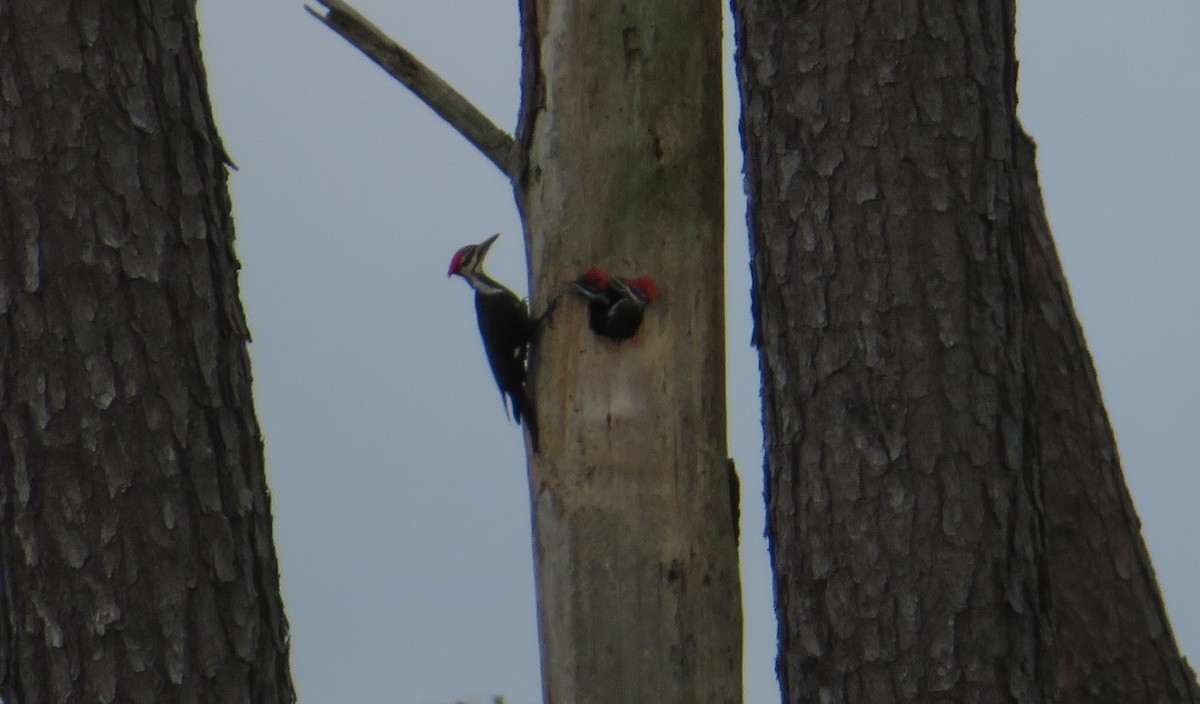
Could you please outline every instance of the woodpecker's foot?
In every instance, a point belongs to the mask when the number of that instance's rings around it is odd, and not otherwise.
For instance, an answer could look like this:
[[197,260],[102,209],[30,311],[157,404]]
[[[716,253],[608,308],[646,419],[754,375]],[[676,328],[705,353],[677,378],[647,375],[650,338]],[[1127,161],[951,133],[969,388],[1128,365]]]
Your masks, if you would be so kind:
[[552,316],[558,305],[563,294],[560,293],[549,301],[545,309],[535,320],[535,325],[539,328]]

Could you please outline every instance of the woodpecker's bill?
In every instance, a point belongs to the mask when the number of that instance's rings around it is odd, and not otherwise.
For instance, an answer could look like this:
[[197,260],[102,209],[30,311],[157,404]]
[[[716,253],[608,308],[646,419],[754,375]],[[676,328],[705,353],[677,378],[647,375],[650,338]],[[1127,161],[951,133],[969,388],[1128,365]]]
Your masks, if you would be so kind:
[[526,362],[529,343],[538,324],[530,317],[525,302],[513,292],[487,275],[482,269],[483,261],[489,249],[499,236],[498,233],[479,244],[464,246],[455,253],[450,264],[448,276],[459,275],[474,289],[478,323],[486,355],[505,404],[506,412],[511,403],[512,416],[516,422],[524,424],[529,431],[534,452],[538,452],[538,437],[536,415],[527,387]]
[[633,337],[640,327],[646,306],[657,297],[657,289],[652,277],[642,275],[628,280],[617,277],[611,277],[601,268],[593,267],[573,283],[576,291],[588,299],[589,313],[589,326],[595,333],[614,340],[622,341]]

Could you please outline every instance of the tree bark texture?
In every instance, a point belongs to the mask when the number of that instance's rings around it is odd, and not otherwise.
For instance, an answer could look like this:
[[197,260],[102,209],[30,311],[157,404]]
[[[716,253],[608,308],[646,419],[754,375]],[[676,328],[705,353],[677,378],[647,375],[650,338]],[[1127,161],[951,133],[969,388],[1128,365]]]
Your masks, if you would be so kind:
[[1025,333],[1018,243],[1015,234],[1015,71],[1012,2],[759,3],[735,0],[754,287],[754,309],[763,383],[769,535],[780,629],[779,677],[786,702],[1032,702],[1051,696],[1039,462],[1029,432],[1031,378],[1022,355]]
[[779,673],[785,701],[950,701],[1197,702],[1196,676],[1178,653],[1126,488],[1093,370],[1045,220],[1032,147],[1015,119],[1012,5],[1006,2],[817,6],[764,4],[735,0],[757,327],[764,387],[770,537],[780,620]]
[[1095,372],[1048,226],[1037,176],[1034,143],[1024,133],[1018,143],[1018,171],[1020,182],[1019,232],[1023,258],[1027,323],[1027,361],[1035,377],[1031,386],[1039,460],[1043,473],[1048,579],[1054,639],[1054,674],[1064,702],[1200,702],[1200,692],[1194,672],[1178,650],[1119,462],[1116,444],[1102,400]]
[[292,702],[286,624],[281,604],[260,433],[252,408],[246,327],[239,299],[224,155],[213,124],[200,57],[193,2],[0,2],[0,465],[0,693],[7,702]]
[[545,701],[558,704],[595,702],[728,703],[741,701],[741,627],[739,575],[726,455],[723,338],[723,228],[720,4],[711,0],[651,0],[634,4],[600,0],[525,0],[522,4],[524,66],[523,104],[517,138],[521,161],[514,185],[527,230],[534,310],[544,310],[564,289],[564,282],[596,264],[620,275],[652,274],[661,289],[636,337],[620,344],[601,338],[588,329],[584,302],[568,296],[559,301],[532,353],[531,376],[539,415],[541,452],[530,457],[530,474]]

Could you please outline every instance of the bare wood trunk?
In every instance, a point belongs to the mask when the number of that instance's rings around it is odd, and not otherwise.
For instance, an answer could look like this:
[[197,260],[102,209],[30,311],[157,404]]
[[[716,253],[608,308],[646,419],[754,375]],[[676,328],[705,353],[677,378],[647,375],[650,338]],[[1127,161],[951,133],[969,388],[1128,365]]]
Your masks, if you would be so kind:
[[6,702],[293,702],[287,658],[287,629],[280,597],[260,434],[252,406],[246,329],[237,289],[237,268],[223,154],[208,105],[192,2],[124,3],[65,0],[52,3],[0,3],[0,438],[0,694]]
[[[724,397],[722,119],[720,4],[712,0],[656,0],[627,4],[609,0],[521,0],[522,102],[516,138],[511,140],[411,55],[342,0],[318,0],[329,12],[309,11],[391,73],[467,137],[511,179],[524,224],[534,312],[548,314],[530,355],[530,376],[539,418],[541,452],[528,457],[545,702],[558,703],[657,702],[736,703],[741,701],[741,606],[737,553],[736,478],[726,454]],[[636,338],[619,344],[596,336],[588,328],[584,303],[568,295],[565,283],[595,264],[623,276],[650,274],[661,289]]]
[[565,298],[551,318],[535,351],[532,370],[541,426],[541,451],[530,463],[544,685],[546,702],[739,702],[741,698],[741,626],[739,578],[726,454],[724,392],[722,149],[719,4],[710,0],[656,0],[645,2],[541,0],[522,3],[526,63],[524,105],[518,139],[528,158],[515,186],[526,224],[535,310],[563,291],[563,281],[596,264],[622,274],[654,275],[662,289],[637,338],[617,345],[589,332],[582,302]]

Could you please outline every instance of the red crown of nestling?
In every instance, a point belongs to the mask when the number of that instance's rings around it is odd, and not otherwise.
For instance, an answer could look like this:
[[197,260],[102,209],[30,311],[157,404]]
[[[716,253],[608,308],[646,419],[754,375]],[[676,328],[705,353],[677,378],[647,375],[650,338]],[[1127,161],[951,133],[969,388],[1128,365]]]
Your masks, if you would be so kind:
[[627,280],[629,287],[637,291],[645,300],[648,303],[654,300],[658,294],[657,287],[653,279],[647,275],[641,275]]
[[578,283],[582,285],[597,291],[605,290],[609,286],[610,278],[609,274],[603,269],[599,267],[591,267],[578,279]]

